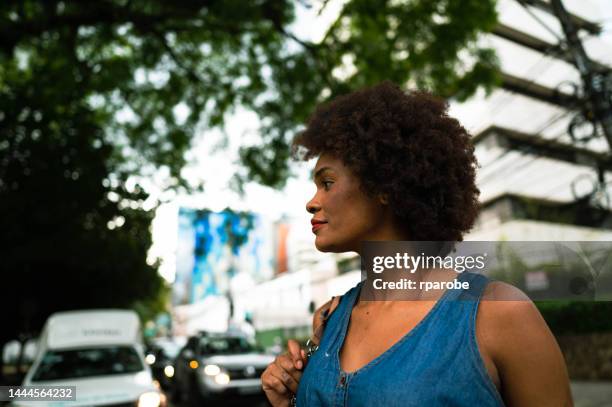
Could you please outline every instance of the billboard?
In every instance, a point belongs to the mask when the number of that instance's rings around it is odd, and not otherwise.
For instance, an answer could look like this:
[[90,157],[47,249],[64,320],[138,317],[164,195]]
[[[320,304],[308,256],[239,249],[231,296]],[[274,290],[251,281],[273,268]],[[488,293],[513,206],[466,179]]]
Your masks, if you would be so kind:
[[174,304],[192,304],[200,301],[209,296],[228,295],[233,278],[240,275],[244,281],[245,276],[254,283],[272,278],[274,266],[274,247],[273,224],[260,215],[248,212],[236,212],[228,209],[220,212],[183,208],[179,208],[179,222],[176,278],[173,299]]

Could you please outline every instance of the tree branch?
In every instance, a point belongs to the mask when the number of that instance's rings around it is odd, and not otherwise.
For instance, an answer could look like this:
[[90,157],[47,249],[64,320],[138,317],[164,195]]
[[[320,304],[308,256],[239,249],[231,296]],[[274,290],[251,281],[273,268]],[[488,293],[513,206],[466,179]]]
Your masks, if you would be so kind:
[[163,33],[160,32],[154,28],[151,28],[151,31],[171,58],[179,68],[183,70],[187,75],[191,81],[199,83],[204,84],[204,80],[192,69],[186,66],[181,60],[174,50],[168,43]]
[[103,7],[89,7],[81,14],[55,15],[57,14],[48,15],[36,20],[12,22],[0,26],[0,44],[7,51],[12,51],[19,42],[28,37],[36,37],[46,32],[68,27],[77,29],[84,26],[94,26],[104,24],[119,25],[129,23],[137,25],[154,25],[177,18],[184,19],[194,19],[201,7],[196,10],[182,10],[172,13],[148,14],[123,8]]

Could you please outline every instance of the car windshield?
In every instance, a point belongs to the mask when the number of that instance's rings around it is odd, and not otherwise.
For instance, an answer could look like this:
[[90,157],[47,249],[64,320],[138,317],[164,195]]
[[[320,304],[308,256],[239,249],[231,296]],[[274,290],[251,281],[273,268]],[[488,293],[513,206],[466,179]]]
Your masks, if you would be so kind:
[[165,342],[161,343],[156,344],[163,352],[166,356],[172,359],[176,358],[181,348],[178,344],[171,342]]
[[201,352],[204,354],[228,354],[247,353],[256,351],[256,347],[245,338],[239,337],[221,337],[217,338],[211,337],[207,338],[202,338],[200,342]]
[[35,382],[39,381],[58,380],[91,377],[96,376],[116,375],[134,373],[143,370],[143,365],[135,349],[129,346],[115,346],[109,347],[47,351],[31,380]]

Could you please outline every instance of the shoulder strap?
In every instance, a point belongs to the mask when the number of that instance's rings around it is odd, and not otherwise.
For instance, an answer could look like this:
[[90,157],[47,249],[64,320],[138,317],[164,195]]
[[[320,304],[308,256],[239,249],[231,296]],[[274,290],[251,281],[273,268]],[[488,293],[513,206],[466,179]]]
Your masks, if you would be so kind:
[[466,300],[479,301],[487,285],[491,281],[488,277],[482,274],[470,272],[463,272],[460,277],[461,281],[466,281],[470,284],[468,289],[460,291],[460,298]]
[[334,296],[324,307],[318,314],[318,321],[315,321],[316,326],[314,327],[312,337],[311,335],[310,341],[316,345],[318,345],[321,337],[322,337],[326,323],[331,315],[335,310],[339,304],[342,296]]

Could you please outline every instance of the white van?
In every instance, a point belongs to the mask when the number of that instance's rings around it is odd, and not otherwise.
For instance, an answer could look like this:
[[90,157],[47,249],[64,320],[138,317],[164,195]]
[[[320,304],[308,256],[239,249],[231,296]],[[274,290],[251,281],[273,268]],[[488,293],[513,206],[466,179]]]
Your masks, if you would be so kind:
[[139,318],[135,312],[127,310],[87,310],[55,313],[49,317],[40,336],[39,347],[36,357],[23,382],[22,386],[76,386],[76,400],[63,402],[20,401],[14,402],[12,406],[26,406],[61,405],[65,406],[152,407],[163,407],[166,399],[154,382],[150,369],[144,360]]

